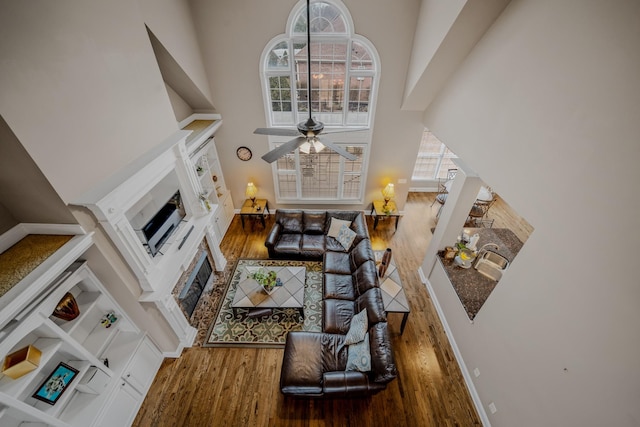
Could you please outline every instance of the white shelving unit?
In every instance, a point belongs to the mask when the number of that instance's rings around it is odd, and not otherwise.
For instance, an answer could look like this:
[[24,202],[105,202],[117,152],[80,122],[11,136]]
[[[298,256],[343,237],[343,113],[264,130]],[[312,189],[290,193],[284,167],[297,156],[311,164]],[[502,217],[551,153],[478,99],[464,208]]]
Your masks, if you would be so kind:
[[223,238],[234,216],[234,210],[233,203],[230,192],[225,183],[224,177],[213,137],[208,140],[204,147],[194,154],[194,162],[203,169],[200,177],[202,186],[207,192],[210,201],[212,205],[217,205],[217,209],[214,213],[214,225],[220,240]]
[[[139,330],[113,298],[85,262],[75,262],[53,281],[42,298],[36,298],[37,303],[26,306],[13,322],[6,324],[1,331],[3,338],[0,342],[0,356],[3,357],[31,344],[42,352],[40,361],[36,369],[16,379],[12,379],[7,376],[0,377],[0,425],[4,427],[17,427],[27,425],[77,426],[82,427],[98,425],[107,407],[130,419],[129,424],[135,415],[162,360],[162,355],[155,345]],[[61,361],[76,369],[78,373],[53,406],[32,397],[36,390],[54,370]],[[105,374],[108,379],[106,387],[99,395],[80,391],[77,387],[91,367],[96,367]],[[80,313],[74,320],[66,321],[53,316],[54,309],[67,292],[71,293],[78,304]],[[134,403],[122,408],[112,407],[122,392],[120,385],[123,380],[134,384],[137,398]],[[107,328],[100,323],[103,315],[114,312],[118,320]],[[140,347],[145,349],[143,354],[139,352]]]
[[194,115],[180,123],[181,128],[192,131],[186,142],[187,148],[199,177],[200,183],[211,207],[214,211],[214,226],[220,242],[224,236],[234,216],[234,207],[230,192],[226,185],[214,138],[214,134],[221,124],[222,120],[220,116],[215,114],[194,114]]

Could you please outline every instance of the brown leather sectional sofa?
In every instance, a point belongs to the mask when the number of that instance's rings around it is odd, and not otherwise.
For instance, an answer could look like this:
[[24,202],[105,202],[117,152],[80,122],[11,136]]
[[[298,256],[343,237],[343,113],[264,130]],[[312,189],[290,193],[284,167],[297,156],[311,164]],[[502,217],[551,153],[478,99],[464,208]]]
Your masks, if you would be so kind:
[[[363,212],[343,211],[277,210],[276,222],[265,243],[272,258],[301,259],[323,259],[323,332],[290,332],[287,337],[281,374],[280,385],[282,394],[299,397],[360,397],[374,394],[386,388],[387,384],[397,376],[397,372],[375,265],[375,260]],[[348,346],[343,345],[353,317],[365,309],[367,313],[369,346],[371,358],[371,370],[364,372],[347,369]],[[333,217],[351,222],[350,227],[357,235],[348,251],[336,240],[326,235]]]

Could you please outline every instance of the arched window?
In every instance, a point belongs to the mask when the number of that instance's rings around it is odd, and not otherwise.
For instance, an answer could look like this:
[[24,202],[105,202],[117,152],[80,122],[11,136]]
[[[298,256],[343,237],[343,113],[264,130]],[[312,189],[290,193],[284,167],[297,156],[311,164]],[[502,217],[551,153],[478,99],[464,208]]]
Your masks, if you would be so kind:
[[[295,128],[297,123],[305,121],[309,117],[308,81],[311,85],[311,108],[314,119],[323,122],[327,132],[356,128],[368,131],[332,135],[326,137],[359,156],[356,161],[351,162],[329,150],[319,152],[301,153],[298,149],[274,163],[274,177],[278,201],[286,202],[307,201],[320,202],[324,200],[352,202],[361,200],[363,196],[362,184],[366,170],[379,70],[379,61],[374,47],[368,40],[355,34],[351,17],[343,3],[332,0],[312,1],[310,6],[311,30],[311,76],[307,76],[307,29],[306,2],[301,1],[293,8],[288,21],[286,34],[275,37],[266,46],[261,60],[267,126]],[[268,137],[271,149],[288,139],[279,137]]]

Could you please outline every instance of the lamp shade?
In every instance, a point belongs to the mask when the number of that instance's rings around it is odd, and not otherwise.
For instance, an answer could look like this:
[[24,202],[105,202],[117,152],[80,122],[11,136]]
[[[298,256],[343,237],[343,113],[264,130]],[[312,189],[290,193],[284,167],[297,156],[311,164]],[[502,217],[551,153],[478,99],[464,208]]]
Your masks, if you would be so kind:
[[394,184],[390,183],[386,185],[386,187],[382,190],[382,194],[386,202],[395,196],[395,193]]
[[255,198],[258,190],[256,186],[255,186],[253,182],[249,182],[247,185],[245,192],[246,197],[250,198],[251,199]]
[[316,153],[318,153],[324,149],[325,145],[321,143],[318,139],[314,138],[311,138],[306,141],[299,147],[299,151],[305,154],[310,154],[311,152],[311,148],[313,147]]

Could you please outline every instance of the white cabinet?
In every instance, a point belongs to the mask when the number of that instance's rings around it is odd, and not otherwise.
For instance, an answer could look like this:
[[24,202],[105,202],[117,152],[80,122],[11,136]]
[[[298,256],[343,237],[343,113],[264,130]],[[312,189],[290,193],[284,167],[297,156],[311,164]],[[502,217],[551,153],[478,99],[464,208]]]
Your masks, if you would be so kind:
[[[36,368],[32,371],[13,379],[5,375],[0,378],[0,427],[16,427],[26,425],[79,426],[83,427],[95,425],[106,403],[115,392],[123,377],[130,373],[136,380],[141,402],[160,364],[162,357],[151,341],[136,327],[89,268],[86,262],[75,262],[67,269],[0,331],[0,358],[30,345],[40,350],[41,356]],[[35,399],[33,395],[61,363],[71,366],[77,373],[61,394],[54,405]],[[79,309],[79,315],[71,320],[63,320],[51,315],[67,292],[73,295]],[[77,386],[94,373],[94,367],[101,371],[99,376],[103,382],[98,394],[82,391]],[[103,322],[104,316],[111,313],[113,322]],[[140,354],[140,361],[131,354]]]
[[107,404],[100,420],[97,425],[106,427],[119,426],[129,426],[133,421],[139,408],[142,403],[147,392],[163,359],[159,350],[146,336],[139,344],[126,366],[111,400]]
[[119,383],[113,399],[107,407],[104,415],[98,426],[102,427],[129,426],[133,421],[143,398],[130,384],[123,380]]
[[228,192],[220,199],[220,203],[214,215],[214,223],[216,232],[220,240],[223,238],[233,218],[234,210],[232,200],[230,195]]
[[137,390],[144,395],[148,390],[163,359],[162,355],[155,345],[146,337],[141,343],[124,371],[123,378]]

